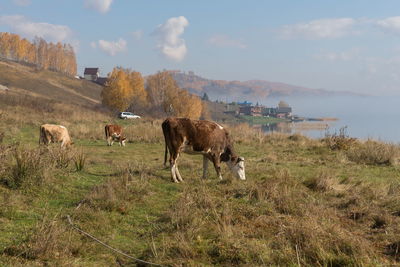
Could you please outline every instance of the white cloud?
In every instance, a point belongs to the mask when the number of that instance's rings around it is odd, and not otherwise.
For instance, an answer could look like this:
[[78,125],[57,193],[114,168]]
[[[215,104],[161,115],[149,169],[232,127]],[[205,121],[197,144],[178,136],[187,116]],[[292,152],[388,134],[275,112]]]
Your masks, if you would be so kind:
[[133,36],[135,40],[139,40],[141,39],[143,34],[142,30],[138,30],[133,32],[132,31],[132,36]]
[[188,20],[183,16],[173,17],[167,20],[165,23],[158,26],[157,27],[153,34],[158,38],[158,43],[157,47],[162,55],[169,59],[171,59],[175,61],[179,61],[183,60],[187,52],[187,48],[184,39],[180,38],[180,37],[184,32],[185,29],[189,24]]
[[208,39],[208,43],[219,47],[234,47],[238,48],[243,49],[247,47],[241,40],[235,40],[226,35],[215,35]]
[[283,26],[280,31],[281,37],[287,39],[299,38],[310,39],[333,39],[342,37],[353,33],[352,28],[356,22],[353,18],[338,18],[336,19],[326,19],[314,20],[309,22]]
[[31,0],[13,0],[14,4],[18,5],[19,6],[25,6],[23,7],[28,6],[31,4]]
[[384,30],[389,32],[396,33],[396,34],[400,33],[400,16],[395,16],[397,17],[391,17],[381,20],[376,21],[376,25],[383,29]]
[[110,9],[113,0],[84,0],[84,4],[86,8],[92,9],[97,11],[101,13],[107,13]]
[[[123,39],[121,38],[117,41],[111,41],[99,40],[98,43],[98,47],[109,55],[114,56],[118,53],[125,51],[127,46],[127,42]],[[93,42],[92,41],[91,46],[92,48],[96,48],[97,46],[97,44]]]
[[[61,41],[59,42],[67,41],[67,40],[71,41],[72,35],[72,31],[68,26],[51,24],[43,22],[33,22],[29,20],[25,17],[20,15],[12,15],[10,16],[0,16],[0,25],[6,25],[10,27],[12,31],[23,36],[27,38],[32,39],[36,36],[44,39],[47,41],[56,42]],[[71,42],[76,43],[76,40]]]

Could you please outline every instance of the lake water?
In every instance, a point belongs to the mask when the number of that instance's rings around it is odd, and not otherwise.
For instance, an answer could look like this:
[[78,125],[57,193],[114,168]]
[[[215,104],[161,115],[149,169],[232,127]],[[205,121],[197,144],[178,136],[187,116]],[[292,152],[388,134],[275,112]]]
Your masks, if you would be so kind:
[[[321,122],[324,124],[328,124],[330,133],[339,133],[340,127],[347,127],[346,132],[349,136],[363,139],[372,138],[378,140],[395,143],[400,143],[400,97],[334,97],[300,98],[289,98],[269,99],[264,104],[268,106],[277,106],[279,100],[284,100],[293,108],[293,114],[306,117],[334,117],[339,120],[332,122]],[[324,125],[318,122],[317,129],[311,129],[309,126],[303,127],[297,123],[279,127],[274,130],[293,133],[298,132],[311,137],[318,138],[324,137],[326,131]],[[263,129],[268,132],[271,127],[264,126]]]

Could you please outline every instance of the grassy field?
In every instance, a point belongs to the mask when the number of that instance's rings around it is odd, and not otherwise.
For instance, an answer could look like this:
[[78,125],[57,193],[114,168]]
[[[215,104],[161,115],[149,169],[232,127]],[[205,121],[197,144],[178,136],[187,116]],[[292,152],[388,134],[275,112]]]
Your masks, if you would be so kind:
[[[115,120],[107,114],[91,110],[84,107],[51,102],[35,97],[16,98],[11,95],[0,95],[0,200],[4,203],[0,207],[0,266],[137,266],[135,262],[104,247],[74,230],[67,222],[67,214],[71,217],[76,226],[114,247],[134,257],[168,266],[394,266],[400,264],[400,195],[399,148],[393,145],[369,141],[363,143],[346,137],[331,136],[326,140],[312,140],[300,135],[265,134],[245,124],[228,127],[234,139],[237,152],[245,158],[247,181],[239,181],[232,177],[224,165],[223,172],[224,180],[219,181],[211,168],[208,180],[201,179],[202,158],[198,156],[181,155],[179,165],[185,183],[172,184],[169,171],[163,167],[164,144],[159,120]],[[60,123],[68,127],[75,144],[71,150],[60,150],[55,144],[48,149],[38,147],[38,126],[45,122]],[[104,125],[111,122],[123,124],[129,142],[126,147],[107,147],[103,135]]]

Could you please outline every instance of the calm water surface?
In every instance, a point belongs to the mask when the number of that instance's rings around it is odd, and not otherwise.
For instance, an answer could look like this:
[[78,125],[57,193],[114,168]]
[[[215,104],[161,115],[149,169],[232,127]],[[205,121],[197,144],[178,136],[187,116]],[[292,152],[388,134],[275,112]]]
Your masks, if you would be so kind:
[[[328,124],[330,133],[339,133],[339,128],[347,126],[346,131],[349,136],[364,139],[371,138],[388,142],[396,143],[400,143],[400,97],[331,97],[317,98],[292,98],[270,99],[264,103],[268,106],[276,106],[279,100],[285,100],[293,109],[293,114],[308,117],[334,117],[340,120],[333,122],[323,122]],[[311,137],[318,138],[324,137],[326,131],[323,126],[322,129],[319,121],[318,129],[298,130],[299,126],[290,127],[292,133],[299,132]],[[288,131],[286,126],[283,130],[279,129],[277,131]],[[263,127],[264,131],[268,131],[268,127]]]

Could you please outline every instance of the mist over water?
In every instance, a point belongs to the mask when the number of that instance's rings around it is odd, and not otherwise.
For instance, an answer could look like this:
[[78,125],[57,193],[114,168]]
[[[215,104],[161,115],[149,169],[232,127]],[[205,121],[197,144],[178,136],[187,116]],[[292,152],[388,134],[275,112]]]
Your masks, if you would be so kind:
[[[364,139],[370,138],[383,141],[395,143],[400,143],[400,97],[344,96],[336,96],[334,97],[293,97],[271,98],[264,102],[265,105],[275,107],[280,100],[284,100],[292,107],[294,115],[316,118],[323,117],[335,117],[339,121],[330,122],[326,122],[329,126],[329,133],[338,133],[341,127],[347,126],[347,133],[350,137],[354,137]],[[326,130],[308,130],[301,132],[308,136],[318,138],[324,137]]]

